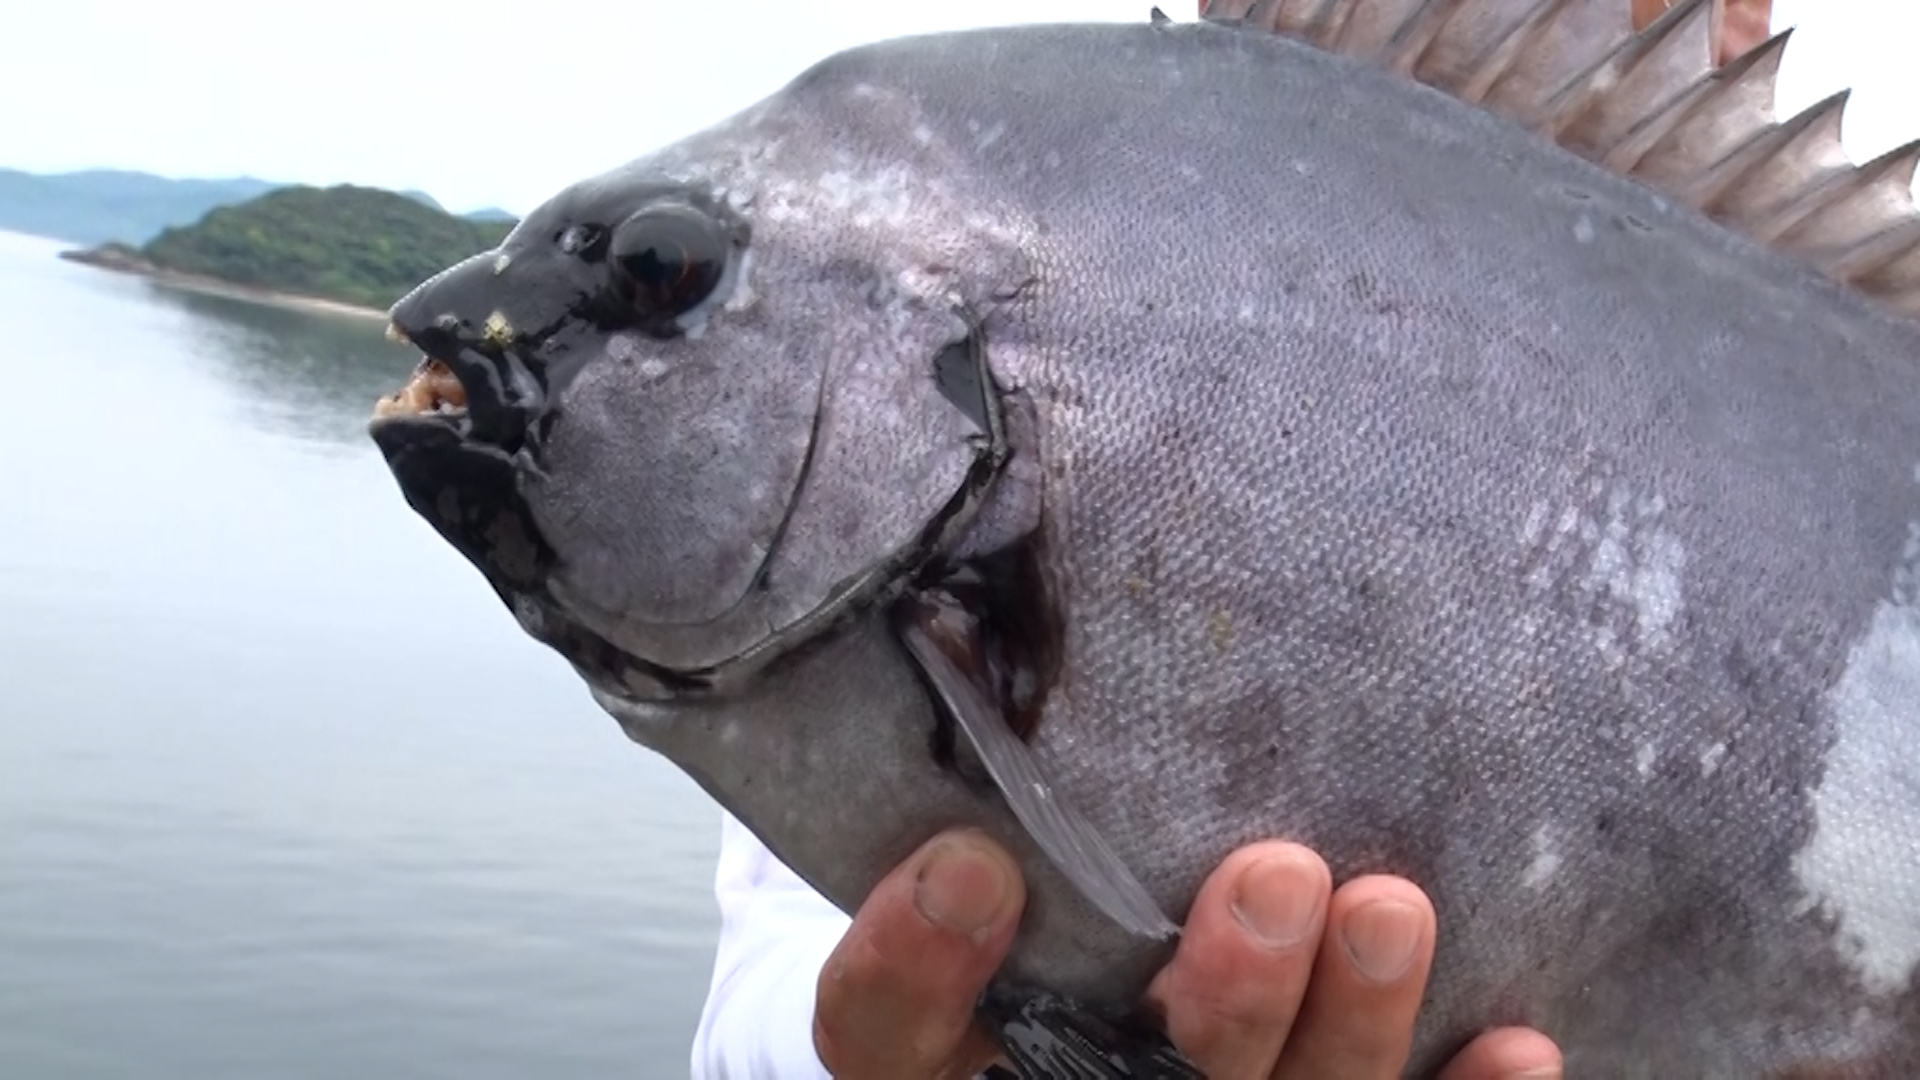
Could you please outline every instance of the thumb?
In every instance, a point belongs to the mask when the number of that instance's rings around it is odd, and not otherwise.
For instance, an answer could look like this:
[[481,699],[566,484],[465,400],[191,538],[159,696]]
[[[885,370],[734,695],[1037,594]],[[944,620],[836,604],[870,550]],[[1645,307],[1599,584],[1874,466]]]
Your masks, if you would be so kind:
[[935,837],[875,886],[821,971],[816,990],[814,1044],[822,1063],[837,1077],[855,1080],[868,1077],[919,1078],[970,1076],[993,1061],[996,1048],[974,1024],[974,1005],[1011,944],[1026,894],[1017,866],[1006,852],[976,831],[955,831]]

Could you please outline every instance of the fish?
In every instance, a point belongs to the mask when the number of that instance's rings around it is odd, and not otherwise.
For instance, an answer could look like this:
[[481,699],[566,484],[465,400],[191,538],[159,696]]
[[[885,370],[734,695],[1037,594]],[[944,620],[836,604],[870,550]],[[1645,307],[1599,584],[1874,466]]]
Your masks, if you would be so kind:
[[738,115],[559,191],[493,249],[437,273],[391,308],[392,332],[423,355],[413,380],[368,425],[405,501],[481,574],[528,637],[560,655],[630,740],[671,760],[829,901],[852,912],[883,875],[940,829],[975,826],[1009,847],[1028,879],[1028,908],[977,1013],[1025,1076],[1199,1076],[1139,1005],[1205,876],[1243,843],[1285,837],[1321,852],[1337,878],[1398,873],[1425,888],[1438,913],[1438,948],[1406,1071],[1429,1077],[1477,1031],[1525,1023],[1558,1041],[1572,1076],[1920,1077],[1920,224],[1911,186],[1920,143],[1856,165],[1839,143],[1844,94],[1777,118],[1773,87],[1790,31],[1717,66],[1718,3],[1686,0],[1637,32],[1623,0],[1215,0],[1202,19],[1005,27],[898,38],[833,53]]

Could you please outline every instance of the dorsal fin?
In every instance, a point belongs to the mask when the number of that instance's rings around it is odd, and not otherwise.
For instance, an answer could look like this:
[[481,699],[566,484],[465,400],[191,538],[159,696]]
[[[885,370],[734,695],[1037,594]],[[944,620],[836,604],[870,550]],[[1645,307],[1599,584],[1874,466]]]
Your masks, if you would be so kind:
[[1912,187],[1920,159],[1919,140],[1862,165],[1852,164],[1839,138],[1848,92],[1842,91],[1783,121],[1775,116],[1775,85],[1790,30],[1718,68],[1725,0],[1679,0],[1643,30],[1633,31],[1631,0],[1211,0],[1203,18],[1275,32],[1376,65],[1512,119],[1568,150],[1647,185],[1737,231],[1792,255],[1910,317],[1920,317],[1920,217]]
[[1531,121],[1537,133],[1591,159],[1600,159],[1646,118],[1657,115],[1696,82],[1697,73],[1710,69],[1717,32],[1715,21],[1718,4],[1709,0],[1684,0],[1641,33],[1624,38],[1595,64],[1555,92]]

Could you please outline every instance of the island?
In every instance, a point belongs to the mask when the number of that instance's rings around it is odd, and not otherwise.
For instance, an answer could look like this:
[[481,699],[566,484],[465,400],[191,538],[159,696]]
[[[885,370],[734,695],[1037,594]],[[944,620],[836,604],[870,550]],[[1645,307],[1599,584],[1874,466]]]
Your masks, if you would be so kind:
[[459,260],[496,246],[515,224],[509,215],[490,216],[485,220],[453,215],[417,195],[351,185],[326,187],[286,186],[237,204],[215,207],[192,225],[168,228],[142,245],[114,242],[61,254],[62,258],[104,269],[140,275],[167,285],[265,302],[379,316],[415,285]]

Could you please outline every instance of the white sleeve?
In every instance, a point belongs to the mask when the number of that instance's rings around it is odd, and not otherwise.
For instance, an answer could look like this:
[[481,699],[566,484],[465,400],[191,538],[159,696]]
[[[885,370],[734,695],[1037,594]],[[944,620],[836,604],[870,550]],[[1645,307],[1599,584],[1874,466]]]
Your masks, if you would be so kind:
[[731,815],[725,814],[714,889],[722,920],[712,981],[695,1036],[691,1058],[693,1080],[831,1080],[813,1049],[812,1030],[815,986],[820,969],[849,926],[849,918],[795,875]]

